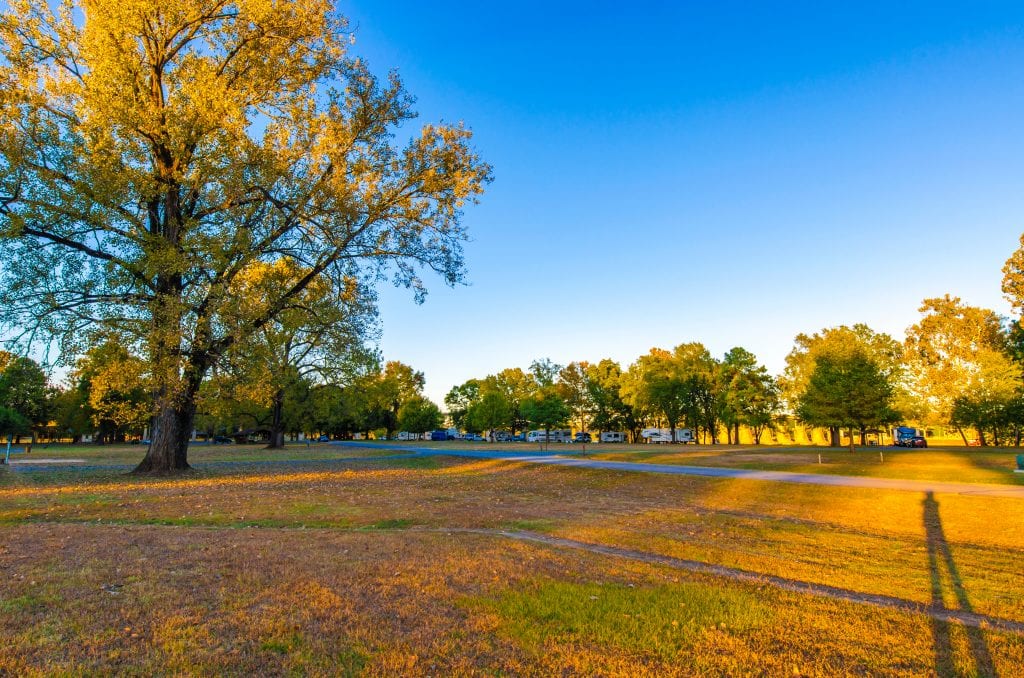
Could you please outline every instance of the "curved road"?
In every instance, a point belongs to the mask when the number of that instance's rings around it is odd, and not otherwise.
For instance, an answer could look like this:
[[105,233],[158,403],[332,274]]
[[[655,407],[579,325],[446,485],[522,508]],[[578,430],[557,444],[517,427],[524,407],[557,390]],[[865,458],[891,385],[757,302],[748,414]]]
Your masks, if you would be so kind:
[[598,460],[550,454],[524,454],[503,452],[495,450],[460,450],[407,446],[396,446],[367,442],[336,442],[334,445],[407,451],[426,456],[451,456],[624,471],[713,477],[878,489],[959,494],[972,494],[996,497],[1024,498],[1024,486],[923,480],[882,478],[866,476],[852,476],[739,469]]

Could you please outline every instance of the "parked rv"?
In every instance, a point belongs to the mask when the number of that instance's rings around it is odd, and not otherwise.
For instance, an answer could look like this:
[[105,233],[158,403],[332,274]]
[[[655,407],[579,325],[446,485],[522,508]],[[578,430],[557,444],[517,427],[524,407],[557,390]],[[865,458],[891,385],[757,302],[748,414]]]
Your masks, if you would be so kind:
[[571,430],[563,429],[553,429],[547,432],[540,430],[530,431],[527,436],[527,442],[541,443],[550,442],[568,443],[572,441],[572,434]]
[[663,428],[646,428],[641,431],[641,437],[645,439],[648,443],[688,443],[695,442],[693,431],[692,429],[675,429],[675,437],[673,440],[672,429]]
[[624,443],[626,440],[626,434],[622,432],[610,431],[605,431],[600,433],[599,439],[601,443]]

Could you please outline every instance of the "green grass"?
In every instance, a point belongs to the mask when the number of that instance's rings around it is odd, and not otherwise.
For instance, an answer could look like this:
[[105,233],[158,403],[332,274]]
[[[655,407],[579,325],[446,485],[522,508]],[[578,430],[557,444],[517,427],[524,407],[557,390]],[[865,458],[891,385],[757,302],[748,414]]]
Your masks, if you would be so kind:
[[636,587],[619,584],[538,581],[527,587],[506,591],[494,599],[480,601],[501,617],[509,634],[533,652],[542,654],[547,643],[579,643],[640,654],[651,654],[669,662],[692,643],[696,637],[711,630],[742,634],[760,627],[772,619],[772,611],[749,592],[732,587],[720,587],[697,583]]

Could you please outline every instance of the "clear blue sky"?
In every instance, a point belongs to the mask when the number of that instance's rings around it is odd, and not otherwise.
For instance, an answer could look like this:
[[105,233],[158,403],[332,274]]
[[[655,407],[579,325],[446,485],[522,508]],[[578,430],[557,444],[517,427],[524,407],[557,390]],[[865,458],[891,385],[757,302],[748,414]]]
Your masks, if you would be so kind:
[[452,385],[545,356],[562,363],[611,357],[625,366],[652,347],[699,340],[718,356],[737,344],[753,351],[772,372],[780,371],[796,334],[859,321],[902,338],[924,298],[949,293],[1008,314],[999,290],[1002,266],[1024,228],[1024,9],[1020,3],[786,3],[785,8],[750,8],[755,3],[459,2],[359,2],[340,4],[355,29],[357,52],[380,74],[395,67],[417,99],[422,122],[463,120],[475,131],[475,147],[494,168],[495,180],[478,206],[467,209],[469,285],[451,289],[429,275],[430,296],[418,307],[407,290],[381,290],[384,357],[409,363],[426,374],[428,395],[439,402]]

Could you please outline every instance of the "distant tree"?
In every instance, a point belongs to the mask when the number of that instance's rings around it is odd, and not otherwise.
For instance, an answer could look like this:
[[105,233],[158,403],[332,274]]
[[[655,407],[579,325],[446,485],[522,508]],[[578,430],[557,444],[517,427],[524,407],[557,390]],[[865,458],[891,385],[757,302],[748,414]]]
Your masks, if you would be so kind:
[[458,429],[464,428],[466,421],[466,417],[472,405],[480,399],[481,381],[476,379],[470,379],[460,385],[452,387],[444,399],[453,426]]
[[541,358],[532,362],[529,368],[529,372],[533,375],[538,385],[542,388],[549,387],[554,385],[563,366],[555,363],[548,358]]
[[562,397],[552,385],[548,387],[540,389],[536,394],[524,401],[522,406],[524,414],[527,420],[545,431],[545,439],[549,438],[550,430],[554,428],[560,428],[566,424],[571,416],[571,412]]
[[588,385],[587,371],[590,367],[588,362],[573,362],[560,369],[557,384],[562,396],[571,412],[570,419],[582,431],[588,430],[588,425],[594,405]]
[[701,343],[694,342],[678,345],[673,352],[673,356],[685,378],[688,404],[685,419],[691,426],[703,428],[711,438],[712,444],[718,444],[718,431],[726,405],[725,386],[720,364]]
[[800,419],[814,426],[837,427],[846,427],[851,430],[850,449],[854,450],[853,429],[864,431],[867,427],[891,423],[898,420],[898,414],[892,407],[893,387],[886,376],[874,361],[863,352],[856,352],[846,356],[823,355],[818,358],[805,390],[798,403],[797,412]]
[[28,430],[15,432],[16,437],[26,433],[31,434],[34,442],[37,428],[46,425],[52,413],[51,403],[55,392],[50,385],[46,374],[40,366],[30,358],[6,355],[3,360],[3,367],[0,373],[0,404],[16,413],[29,424]]
[[427,398],[420,396],[409,399],[400,407],[398,418],[398,425],[401,430],[421,434],[440,428],[443,420],[443,416],[438,406]]
[[[903,402],[905,391],[903,384],[904,378],[903,347],[889,335],[876,332],[863,323],[825,329],[812,335],[800,334],[795,338],[795,346],[786,358],[786,367],[779,381],[780,389],[784,404],[791,413],[795,413],[805,392],[818,360],[823,357],[839,360],[858,354],[867,355],[886,377],[894,390],[894,402]],[[836,447],[840,446],[839,426],[829,425],[830,446]]]
[[625,430],[630,432],[631,437],[635,440],[641,427],[640,422],[631,405],[624,400],[622,393],[623,373],[619,364],[611,359],[603,359],[596,364],[588,366],[586,374],[587,382],[592,408],[591,425],[599,432]]
[[408,401],[420,397],[425,381],[423,373],[416,371],[411,367],[398,361],[388,361],[381,372],[366,382],[369,403],[368,422],[374,424],[373,428],[384,428],[389,440],[398,427],[398,417],[401,407]]
[[959,298],[947,296],[924,300],[921,310],[924,317],[907,331],[906,350],[912,388],[928,406],[930,422],[941,424],[951,423],[956,426],[966,444],[967,440],[962,427],[964,423],[962,407],[959,417],[953,413],[957,401],[971,400],[981,393],[984,397],[1007,401],[1013,397],[1008,390],[1020,384],[1021,366],[1013,361],[1008,334],[1000,317],[991,310],[963,304]]
[[676,426],[688,411],[692,411],[693,406],[691,386],[679,363],[671,352],[653,347],[648,354],[642,356],[630,366],[623,388],[623,396],[638,411],[652,411],[663,417],[672,431],[674,440]]
[[[367,342],[376,336],[376,312],[373,292],[351,275],[339,286],[320,281],[308,285],[271,319],[237,341],[225,352],[223,373],[232,375],[251,397],[256,396],[258,405],[265,405],[270,411],[266,420],[270,430],[269,449],[283,448],[285,429],[302,430],[309,414],[307,400],[309,389],[316,383],[332,383],[344,379],[369,360]],[[249,327],[256,318],[265,316],[277,290],[294,285],[311,270],[283,257],[272,262],[255,262],[237,275],[230,288],[232,301],[224,307],[225,322]]]
[[724,396],[723,421],[728,429],[735,430],[735,436],[730,432],[730,442],[739,442],[740,425],[745,425],[750,428],[755,444],[759,444],[763,432],[772,425],[780,409],[779,392],[775,381],[764,366],[758,364],[756,356],[745,349],[737,346],[726,353],[720,367],[720,372],[725,391]]
[[533,375],[526,372],[520,368],[508,368],[497,373],[494,377],[494,385],[504,396],[510,408],[510,426],[513,431],[526,429],[527,424],[525,417],[522,411],[522,404],[538,390],[539,386]]
[[493,386],[493,378],[488,378],[484,383],[492,382],[491,386],[485,389],[480,397],[470,406],[465,419],[465,427],[470,431],[492,431],[510,426],[512,415],[510,404],[504,394]]

